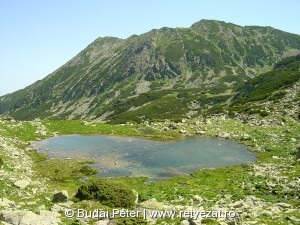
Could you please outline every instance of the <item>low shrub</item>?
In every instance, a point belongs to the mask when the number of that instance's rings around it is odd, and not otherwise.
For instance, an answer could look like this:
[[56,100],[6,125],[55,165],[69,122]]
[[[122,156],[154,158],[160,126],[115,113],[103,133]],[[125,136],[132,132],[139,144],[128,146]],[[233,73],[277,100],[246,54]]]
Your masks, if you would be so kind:
[[2,158],[0,156],[0,169],[3,167],[4,163]]
[[270,114],[266,111],[260,111],[260,116],[265,117],[269,115]]
[[85,165],[83,165],[79,171],[81,173],[87,176],[89,175],[93,175],[98,173],[99,172],[95,169],[89,166]]
[[100,201],[104,205],[112,207],[122,207],[129,208],[135,205],[136,196],[132,189],[128,188],[121,183],[108,179],[102,179],[90,178],[88,182],[80,187],[76,193],[75,197],[80,200],[96,200]]

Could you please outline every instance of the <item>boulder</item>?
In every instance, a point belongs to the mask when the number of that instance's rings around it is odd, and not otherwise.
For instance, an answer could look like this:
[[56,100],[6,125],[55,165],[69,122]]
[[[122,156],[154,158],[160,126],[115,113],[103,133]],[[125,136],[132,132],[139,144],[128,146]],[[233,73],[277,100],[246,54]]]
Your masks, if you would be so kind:
[[272,159],[277,159],[275,160],[281,159],[277,156],[272,156]]
[[172,206],[166,205],[161,202],[158,202],[155,198],[151,198],[153,199],[150,199],[146,201],[140,203],[139,206],[142,208],[150,209],[161,210],[170,210],[174,207]]
[[193,123],[196,125],[198,126],[202,123],[198,120]]
[[58,216],[53,214],[53,215],[46,213],[41,213],[41,215],[36,214],[30,211],[22,210],[9,211],[7,210],[3,210],[1,211],[0,212],[0,221],[13,225],[32,225],[36,224],[43,225],[57,225],[60,223],[60,219],[55,216]]
[[278,203],[274,205],[281,207],[282,208],[289,208],[292,206],[290,204],[284,203]]
[[56,202],[67,202],[68,200],[68,195],[67,191],[63,191],[65,190],[58,192],[53,195],[53,200],[51,201]]
[[272,188],[276,187],[276,184],[271,181],[267,181],[266,184],[268,187]]
[[54,212],[46,210],[40,210],[40,216],[44,216],[50,218],[48,217],[52,217],[57,218],[61,216],[61,214],[57,212]]
[[200,196],[198,195],[194,195],[193,198],[194,203],[195,202],[201,203],[205,200]]
[[37,207],[37,210],[46,210],[46,206],[45,205],[41,205]]
[[294,224],[299,224],[300,223],[300,219],[297,218],[293,216],[286,216],[286,220],[288,220],[294,222]]
[[108,225],[109,223],[109,219],[103,219],[105,220],[100,220],[94,223],[94,225]]
[[53,212],[57,212],[64,211],[66,208],[57,204],[55,204],[49,209]]
[[42,136],[46,136],[47,135],[47,131],[42,129],[40,129],[38,130],[34,133]]
[[191,223],[187,220],[182,220],[180,224],[181,225],[189,225]]
[[182,129],[181,130],[180,128],[179,133],[184,134],[188,133],[187,132],[186,130]]
[[293,142],[296,142],[298,140],[294,138],[291,138],[292,143]]
[[205,122],[206,124],[211,125],[212,123],[208,118]]
[[15,206],[15,202],[10,200],[6,198],[0,198],[0,207],[9,208],[14,208]]
[[205,133],[205,131],[201,130],[196,131],[196,134],[199,135],[204,135]]
[[171,122],[168,127],[173,130],[176,130],[178,127],[176,123],[172,122]]
[[28,180],[19,180],[15,182],[14,185],[19,188],[23,189],[27,187],[30,183],[30,181]]
[[239,208],[243,207],[243,202],[241,201],[236,201],[238,202],[234,202],[231,206],[234,208]]
[[243,140],[250,140],[251,139],[249,134],[244,133],[242,137]]
[[218,136],[222,138],[229,139],[231,135],[229,134],[231,133],[223,132],[218,135]]
[[169,131],[171,129],[167,127],[163,127],[162,130],[165,131]]

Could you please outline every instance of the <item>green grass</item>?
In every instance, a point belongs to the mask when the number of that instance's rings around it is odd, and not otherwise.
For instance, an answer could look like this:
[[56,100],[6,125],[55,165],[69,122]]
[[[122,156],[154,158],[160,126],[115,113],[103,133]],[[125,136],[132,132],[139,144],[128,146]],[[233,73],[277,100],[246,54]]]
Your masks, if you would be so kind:
[[47,178],[47,183],[50,187],[55,189],[59,187],[63,190],[67,190],[71,194],[75,194],[77,190],[79,185],[82,183],[77,180],[80,178],[86,177],[96,173],[96,171],[91,168],[87,170],[87,164],[91,163],[91,159],[52,159],[40,158],[37,153],[31,155],[35,162],[33,168],[35,172],[35,176],[42,178]]
[[31,141],[36,139],[40,135],[35,134],[36,130],[37,130],[35,126],[34,126],[29,122],[9,122],[11,123],[7,123],[1,124],[0,122],[0,127],[3,131],[3,136],[13,138],[17,138],[22,141]]
[[[195,195],[199,195],[211,200],[220,195],[231,194],[235,199],[239,199],[245,195],[243,189],[236,184],[243,180],[244,175],[247,170],[240,166],[235,166],[231,167],[212,169],[207,169],[196,172],[189,176],[176,177],[148,184],[145,184],[146,178],[115,178],[136,190],[139,194],[140,201],[144,201],[155,197],[159,201],[173,201],[178,199],[178,196],[181,196],[185,199],[186,203]],[[178,203],[182,204],[183,202]]]
[[51,131],[54,132],[58,132],[61,134],[105,134],[110,135],[114,134],[119,135],[134,136],[138,136],[142,135],[142,132],[129,125],[113,125],[101,123],[91,123],[89,124],[79,120],[47,120],[42,123]]
[[74,134],[95,134],[112,135],[131,136],[135,136],[142,137],[155,140],[175,140],[180,138],[178,132],[170,131],[164,132],[160,130],[154,130],[135,123],[131,124],[128,123],[120,125],[108,124],[93,122],[88,122],[77,120],[47,120],[42,122],[48,130],[52,132],[57,132],[61,135]]
[[[233,166],[223,168],[207,169],[197,171],[190,175],[170,178],[168,179],[149,183],[147,178],[133,178],[127,177],[115,178],[111,178],[112,182],[119,182],[135,190],[139,193],[139,201],[142,202],[154,198],[162,202],[167,202],[174,205],[188,205],[195,194],[205,199],[202,205],[205,209],[211,207],[218,199],[222,198],[226,195],[231,195],[231,198],[236,201],[244,198],[250,195],[254,195],[265,200],[270,203],[285,202],[291,204],[294,208],[300,207],[299,203],[296,198],[298,192],[287,192],[279,187],[273,188],[267,187],[266,182],[270,179],[267,177],[257,177],[252,174],[252,164]],[[289,182],[300,176],[300,164],[292,164],[292,168],[287,167],[285,168],[280,167],[281,161],[274,160],[271,156],[283,157],[285,160],[294,155],[293,145],[291,138],[299,137],[299,123],[287,120],[283,126],[273,127],[264,127],[241,123],[240,121],[231,119],[225,120],[212,120],[212,124],[202,124],[202,129],[206,130],[206,136],[214,136],[218,130],[224,131],[237,134],[236,140],[246,145],[257,154],[257,166],[266,163],[272,163],[277,169],[280,176],[287,176]],[[48,187],[52,189],[67,190],[70,195],[74,195],[82,184],[76,179],[91,174],[85,165],[93,162],[84,159],[72,160],[61,160],[57,159],[49,160],[43,154],[38,154],[34,151],[27,151],[33,160],[34,164],[35,176],[46,178]],[[70,134],[74,133],[91,134],[99,133],[128,135],[128,133],[133,135],[144,136],[142,131],[143,125],[131,125],[118,126],[106,124],[91,123],[87,124],[82,121],[43,121],[43,123],[50,131],[54,132],[58,131],[62,134]],[[0,128],[4,130],[3,135],[7,137],[13,137],[28,141],[30,138],[34,139],[38,137],[35,133],[36,128],[30,123],[24,123],[15,128],[16,122],[8,122],[4,124],[0,124]],[[98,202],[80,201],[73,206],[76,208],[84,207],[85,209],[100,208],[104,207]],[[161,131],[153,134],[159,137],[169,134],[172,138],[177,137],[174,133]],[[271,222],[269,218],[262,216],[257,219],[267,224]],[[278,224],[286,222],[284,215],[278,219]],[[40,193],[36,197],[43,200],[47,194]],[[6,189],[9,188],[6,184],[0,182],[0,188]],[[241,135],[246,132],[250,138],[245,140]],[[39,203],[50,207],[52,205],[41,200]],[[265,152],[257,151],[256,145],[260,146]],[[300,216],[296,212],[288,215]],[[215,224],[214,219],[208,224]],[[182,200],[178,201],[179,196],[182,196]],[[193,130],[187,125],[186,129]],[[275,134],[278,138],[272,138]],[[71,221],[65,221],[67,225]],[[129,224],[135,221],[127,221]],[[29,133],[24,135],[25,130]],[[288,164],[292,161],[286,161]],[[5,158],[2,159],[6,162]]]

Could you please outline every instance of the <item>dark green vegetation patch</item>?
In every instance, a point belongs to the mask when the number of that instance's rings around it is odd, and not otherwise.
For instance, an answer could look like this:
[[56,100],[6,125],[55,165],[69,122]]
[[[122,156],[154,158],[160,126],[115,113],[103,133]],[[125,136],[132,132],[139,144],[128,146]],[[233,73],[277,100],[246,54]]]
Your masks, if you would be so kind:
[[291,87],[295,82],[299,81],[300,77],[300,55],[288,58],[278,63],[272,71],[262,74],[251,80],[245,83],[241,88],[237,89],[238,94],[233,98],[238,99],[235,104],[244,104],[248,102],[257,101],[266,99],[271,98],[278,99],[284,97],[285,95],[284,89]]
[[292,87],[295,83],[299,81],[300,77],[300,55],[295,56],[287,58],[277,63],[272,71],[262,74],[247,82],[236,90],[236,94],[233,98],[232,103],[228,106],[229,113],[236,112],[251,114],[259,114],[264,117],[268,115],[268,112],[265,111],[263,104],[269,101],[274,103],[278,103],[280,99],[281,99],[287,95],[287,89]]
[[0,156],[0,170],[4,164],[3,160]]
[[75,196],[77,198],[80,200],[99,200],[102,204],[107,205],[113,207],[124,207],[129,208],[134,206],[137,198],[132,189],[128,188],[124,184],[108,179],[97,179],[93,178],[93,179],[88,180],[88,182],[80,187],[79,188]]

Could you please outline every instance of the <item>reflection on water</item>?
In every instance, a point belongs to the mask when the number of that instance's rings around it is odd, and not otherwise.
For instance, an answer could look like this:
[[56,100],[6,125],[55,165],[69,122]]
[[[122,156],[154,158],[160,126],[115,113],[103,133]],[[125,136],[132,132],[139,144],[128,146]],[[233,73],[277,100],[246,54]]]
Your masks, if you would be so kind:
[[250,163],[255,161],[255,155],[247,150],[245,146],[232,141],[222,139],[214,138],[187,137],[179,141],[165,142],[129,137],[90,135],[86,136],[82,135],[66,135],[51,138],[36,142],[34,142],[34,146],[38,151],[47,153],[50,158],[90,158],[96,161],[93,167],[100,171],[99,176],[105,177],[114,176],[135,176],[133,177],[145,176],[154,179],[188,174],[200,169]]

